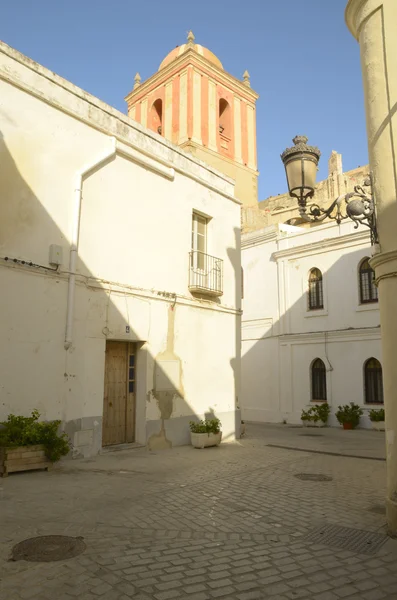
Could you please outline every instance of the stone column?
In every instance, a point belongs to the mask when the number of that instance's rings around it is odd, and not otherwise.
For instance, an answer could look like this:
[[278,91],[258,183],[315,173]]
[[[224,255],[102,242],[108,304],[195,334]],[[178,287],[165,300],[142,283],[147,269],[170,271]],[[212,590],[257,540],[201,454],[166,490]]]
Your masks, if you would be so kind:
[[379,287],[383,366],[384,397],[386,417],[387,471],[387,517],[389,532],[397,536],[397,0],[348,0],[345,15],[348,27],[360,45],[361,65],[364,91],[370,166],[373,179],[377,208],[379,249],[370,262],[374,269]]

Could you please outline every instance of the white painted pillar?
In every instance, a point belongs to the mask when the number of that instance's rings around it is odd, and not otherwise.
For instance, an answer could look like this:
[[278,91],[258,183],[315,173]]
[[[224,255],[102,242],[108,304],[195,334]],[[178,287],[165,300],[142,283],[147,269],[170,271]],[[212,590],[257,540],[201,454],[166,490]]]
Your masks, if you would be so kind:
[[397,535],[397,0],[349,0],[346,9],[346,22],[351,32],[360,44],[361,63],[364,91],[370,166],[373,179],[377,207],[378,229],[380,248],[371,261],[379,286],[383,366],[384,395],[386,419],[387,468],[387,497],[386,501],[388,529],[391,534]]

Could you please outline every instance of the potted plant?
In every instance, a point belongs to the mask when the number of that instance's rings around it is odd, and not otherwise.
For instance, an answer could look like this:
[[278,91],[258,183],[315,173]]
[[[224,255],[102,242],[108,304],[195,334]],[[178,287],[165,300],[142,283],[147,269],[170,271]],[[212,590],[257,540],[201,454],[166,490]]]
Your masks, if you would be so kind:
[[385,412],[383,408],[379,409],[371,409],[369,412],[369,417],[371,421],[373,429],[377,430],[378,431],[385,431]]
[[220,419],[214,418],[213,419],[196,421],[190,421],[191,441],[192,445],[196,448],[202,449],[203,448],[213,446],[218,446],[221,442],[222,436]]
[[330,407],[326,402],[322,403],[324,404],[311,406],[308,410],[302,410],[301,418],[303,425],[307,426],[322,427],[326,426],[330,412]]
[[363,409],[359,405],[352,403],[342,406],[338,406],[338,410],[335,414],[338,421],[343,427],[343,429],[348,430],[354,429],[359,424],[360,418],[363,413]]
[[12,414],[8,415],[7,421],[1,422],[0,437],[0,474],[4,477],[13,472],[40,469],[48,469],[70,450],[70,442],[68,437],[65,433],[57,434],[61,421],[39,422],[40,413],[34,409],[30,417],[16,416]]

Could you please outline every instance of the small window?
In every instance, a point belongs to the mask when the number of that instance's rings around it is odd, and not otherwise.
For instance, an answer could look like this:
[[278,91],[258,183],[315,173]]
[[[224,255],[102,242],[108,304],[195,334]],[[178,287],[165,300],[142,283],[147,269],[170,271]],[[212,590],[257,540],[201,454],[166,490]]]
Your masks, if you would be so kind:
[[365,391],[365,404],[384,404],[383,395],[383,390],[382,367],[380,362],[376,359],[372,357],[365,362],[364,367]]
[[192,225],[192,267],[200,269],[204,269],[207,246],[207,219],[203,216],[193,212]]
[[323,309],[323,279],[321,271],[317,268],[313,268],[310,272],[309,277],[309,283],[308,298],[309,310]]
[[[128,393],[134,393],[135,389],[135,356],[130,350],[129,358],[128,379]],[[131,344],[130,347],[132,346]]]
[[360,300],[361,304],[378,302],[378,289],[375,283],[375,274],[373,270],[369,264],[369,260],[367,257],[360,263],[359,270]]
[[221,135],[230,138],[231,134],[230,130],[231,128],[231,111],[229,103],[225,99],[221,98],[219,102],[219,131]]
[[311,368],[311,401],[327,401],[326,380],[326,370],[324,362],[319,358],[318,358],[313,361]]

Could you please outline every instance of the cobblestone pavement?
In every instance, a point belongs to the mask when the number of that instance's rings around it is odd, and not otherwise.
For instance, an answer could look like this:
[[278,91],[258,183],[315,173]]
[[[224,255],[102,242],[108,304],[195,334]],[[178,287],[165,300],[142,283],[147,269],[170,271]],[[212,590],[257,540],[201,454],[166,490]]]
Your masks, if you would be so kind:
[[[310,600],[370,600],[397,600],[397,542],[385,537],[384,493],[385,461],[316,453],[266,446],[274,441],[274,428],[247,425],[247,437],[237,443],[201,450],[186,447],[160,452],[137,449],[109,453],[90,460],[68,461],[50,472],[17,474],[0,481],[0,600],[129,600],[213,600],[297,599]],[[42,563],[9,560],[12,546],[34,535],[51,535],[84,536],[87,549],[79,556],[65,561]],[[382,445],[382,434],[364,433],[347,432],[346,447],[351,454],[351,440],[362,438],[364,447]],[[339,453],[344,451],[344,440],[339,433],[326,433],[329,444],[335,435]],[[329,476],[327,481],[301,480],[296,474]],[[314,434],[309,444],[316,444]],[[356,442],[356,453],[362,453]]]

